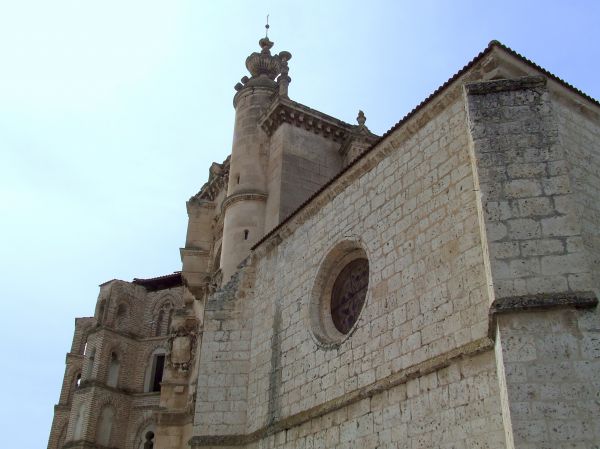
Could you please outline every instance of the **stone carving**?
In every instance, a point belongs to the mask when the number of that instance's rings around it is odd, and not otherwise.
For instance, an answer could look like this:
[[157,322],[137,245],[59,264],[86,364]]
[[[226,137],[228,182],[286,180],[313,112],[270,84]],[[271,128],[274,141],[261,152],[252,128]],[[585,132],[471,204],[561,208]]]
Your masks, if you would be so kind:
[[259,40],[260,52],[253,52],[246,60],[246,67],[252,76],[249,78],[245,75],[240,82],[235,85],[235,90],[239,92],[245,87],[252,86],[257,86],[278,87],[274,80],[281,74],[281,79],[280,86],[284,85],[283,90],[287,93],[287,84],[292,80],[288,76],[288,67],[287,63],[292,57],[291,52],[283,51],[276,55],[272,55],[270,50],[274,44],[267,36]]
[[197,194],[190,198],[190,201],[201,200],[213,201],[222,189],[226,188],[229,176],[230,160],[229,156],[222,164],[214,163],[212,164],[209,170],[209,180],[205,183]]
[[181,372],[185,372],[189,371],[190,366],[195,354],[198,322],[196,318],[187,314],[186,309],[179,309],[174,318],[169,341],[168,363],[173,369]]

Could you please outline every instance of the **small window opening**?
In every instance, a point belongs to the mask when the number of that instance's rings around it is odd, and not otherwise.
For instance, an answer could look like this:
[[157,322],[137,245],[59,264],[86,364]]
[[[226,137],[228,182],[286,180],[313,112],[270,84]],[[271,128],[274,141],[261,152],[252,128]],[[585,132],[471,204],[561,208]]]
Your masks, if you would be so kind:
[[151,431],[150,431],[145,434],[145,440],[144,444],[143,449],[153,449],[154,441],[154,433]]
[[160,385],[162,381],[164,371],[165,355],[161,354],[155,356],[154,363],[154,371],[153,369],[154,374],[152,378],[152,383],[151,392],[159,392],[161,387]]
[[123,330],[125,329],[127,324],[128,314],[127,306],[123,304],[120,304],[117,310],[115,324],[117,329]]
[[244,240],[248,240],[249,235],[249,231],[248,230],[244,230]]
[[96,350],[95,348],[92,348],[90,352],[90,353],[87,366],[86,379],[90,379],[92,376],[94,365]]
[[115,352],[111,352],[111,358],[109,368],[108,376],[107,385],[111,387],[117,387],[120,368],[120,363],[117,355]]
[[237,180],[237,184],[240,184],[240,175],[237,175],[236,182]]
[[78,388],[80,387],[81,381],[81,373],[78,373],[76,377],[75,387]]

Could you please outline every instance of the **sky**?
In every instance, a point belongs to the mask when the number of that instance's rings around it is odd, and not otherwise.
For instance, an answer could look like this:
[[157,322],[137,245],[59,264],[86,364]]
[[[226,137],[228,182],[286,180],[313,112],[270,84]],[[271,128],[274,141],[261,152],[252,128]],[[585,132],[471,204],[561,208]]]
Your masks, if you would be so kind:
[[3,359],[0,381],[5,390],[0,420],[3,425],[3,446],[30,449],[45,448],[63,377],[65,356],[70,347],[75,317],[93,315],[99,284],[114,278],[126,280],[164,275],[181,269],[179,250],[184,244],[187,221],[185,202],[206,182],[211,162],[222,162],[230,152],[233,127],[233,87],[246,73],[244,59],[257,49],[268,13],[274,52],[290,50],[290,98],[353,124],[360,109],[364,110],[370,130],[381,135],[496,38],[596,99],[600,98],[600,47],[596,29],[600,18],[600,1],[418,1],[211,1],[143,0],[64,1],[0,0],[0,273],[3,322],[0,331]]

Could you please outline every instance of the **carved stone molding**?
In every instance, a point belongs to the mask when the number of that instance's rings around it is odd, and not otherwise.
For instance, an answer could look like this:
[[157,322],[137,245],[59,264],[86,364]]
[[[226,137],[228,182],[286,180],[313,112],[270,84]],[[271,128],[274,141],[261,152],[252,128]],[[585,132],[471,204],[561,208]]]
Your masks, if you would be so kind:
[[303,128],[313,133],[341,143],[345,141],[350,134],[353,127],[350,125],[327,115],[311,109],[290,100],[279,97],[266,113],[260,123],[261,127],[269,137],[278,129],[281,124],[286,123]]
[[230,156],[222,164],[215,163],[212,164],[209,170],[209,179],[207,183],[205,183],[197,194],[191,197],[188,203],[202,203],[202,201],[214,201],[215,199],[222,190],[227,187],[230,165]]
[[261,201],[266,202],[268,195],[264,193],[260,192],[252,191],[242,192],[236,193],[227,197],[223,202],[221,208],[223,214],[230,205],[242,200],[251,201]]

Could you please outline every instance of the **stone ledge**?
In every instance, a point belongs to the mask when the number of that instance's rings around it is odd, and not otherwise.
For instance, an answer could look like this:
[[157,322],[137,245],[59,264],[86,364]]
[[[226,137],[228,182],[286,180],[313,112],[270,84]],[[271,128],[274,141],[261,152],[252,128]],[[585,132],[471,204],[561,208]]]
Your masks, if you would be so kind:
[[550,310],[560,308],[570,307],[583,309],[596,307],[598,304],[598,300],[596,296],[593,292],[561,292],[559,293],[547,293],[500,298],[497,298],[493,303],[490,310],[490,315],[528,311]]
[[241,192],[235,193],[225,198],[221,206],[221,213],[223,214],[229,206],[239,201],[245,200],[246,201],[258,201],[267,202],[268,195],[264,193],[256,191],[243,191]]
[[467,83],[464,86],[466,93],[472,95],[482,95],[506,91],[511,91],[536,88],[545,87],[547,79],[542,76],[526,76],[514,79],[501,79],[497,80]]
[[298,426],[308,421],[325,415],[350,405],[363,399],[368,398],[414,379],[439,370],[464,357],[470,357],[493,349],[495,343],[489,338],[481,338],[420,363],[392,374],[371,384],[306,410],[282,419],[248,434],[220,435],[205,435],[192,437],[188,443],[192,449],[199,449],[212,446],[239,446],[252,443],[286,429]]
[[156,424],[160,426],[181,426],[193,423],[193,416],[189,413],[184,411],[174,412],[170,412],[161,410],[156,413]]

